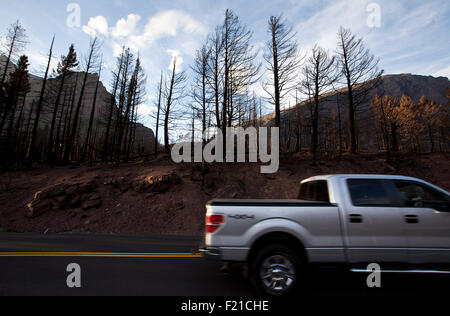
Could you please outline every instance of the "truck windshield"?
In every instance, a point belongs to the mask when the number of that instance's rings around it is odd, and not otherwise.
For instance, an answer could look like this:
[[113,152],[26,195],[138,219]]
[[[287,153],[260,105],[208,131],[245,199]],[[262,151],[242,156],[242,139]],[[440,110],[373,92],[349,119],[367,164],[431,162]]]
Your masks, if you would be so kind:
[[303,183],[300,188],[299,199],[305,201],[323,202],[328,203],[330,202],[329,195],[328,186],[327,181],[323,180],[318,181],[314,181]]

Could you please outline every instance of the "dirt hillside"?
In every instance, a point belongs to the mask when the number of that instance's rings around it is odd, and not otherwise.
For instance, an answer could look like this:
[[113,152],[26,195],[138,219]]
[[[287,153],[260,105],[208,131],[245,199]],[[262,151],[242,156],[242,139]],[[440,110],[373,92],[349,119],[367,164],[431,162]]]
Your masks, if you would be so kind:
[[314,175],[348,173],[397,174],[422,178],[449,191],[450,187],[449,166],[450,154],[405,155],[398,158],[395,167],[385,165],[383,154],[368,153],[355,156],[345,156],[341,159],[314,164],[296,155],[282,157],[279,173],[272,175],[261,175],[259,164],[221,164],[211,165],[207,174],[203,176],[198,166],[189,164],[175,165],[165,157],[153,162],[128,164],[117,168],[106,166],[61,167],[52,169],[42,168],[30,171],[3,172],[0,176],[0,231],[53,233],[58,232],[71,232],[137,234],[175,234],[194,235],[203,233],[205,203],[212,198],[296,199],[299,181]]

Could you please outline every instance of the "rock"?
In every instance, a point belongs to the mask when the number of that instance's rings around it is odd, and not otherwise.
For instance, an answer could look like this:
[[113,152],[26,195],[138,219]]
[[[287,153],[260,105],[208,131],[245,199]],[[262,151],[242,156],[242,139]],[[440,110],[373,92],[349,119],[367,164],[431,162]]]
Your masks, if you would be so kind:
[[74,196],[78,194],[79,194],[79,185],[77,184],[73,185],[72,185],[67,188],[65,192],[66,194],[66,195],[70,196]]
[[90,181],[86,183],[80,184],[79,189],[81,193],[90,193],[96,190],[97,189],[97,185],[95,181],[93,180]]
[[53,204],[53,209],[58,210],[62,210],[66,208],[70,202],[70,199],[66,196],[59,196],[55,198],[54,197]]
[[81,208],[84,210],[89,210],[94,208],[98,208],[101,206],[102,202],[101,198],[99,194],[91,194],[93,195],[89,195],[83,196],[83,198],[84,202],[82,203]]
[[75,197],[71,199],[69,206],[71,209],[80,207],[80,206],[83,202],[81,195],[79,195],[75,196]]
[[104,184],[105,185],[113,186],[114,188],[118,190],[122,193],[126,193],[131,187],[132,186],[131,183],[129,183],[125,177],[120,177],[118,178],[109,178],[105,179]]
[[40,216],[49,211],[54,210],[61,210],[77,208],[81,206],[85,209],[91,209],[100,206],[102,202],[100,196],[96,193],[97,185],[95,181],[91,180],[92,181],[69,184],[57,184],[35,193],[32,201],[27,206],[27,216],[33,218]]
[[131,185],[124,177],[120,177],[120,178],[115,179],[113,183],[114,187],[120,191],[120,192],[124,193],[128,191],[131,187]]
[[97,200],[101,200],[101,196],[97,193],[93,193],[95,194],[87,195],[86,195],[84,200],[90,201]]
[[102,202],[101,200],[91,200],[84,202],[81,206],[81,208],[86,211],[95,208],[99,208],[101,206]]
[[67,186],[63,184],[58,184],[45,189],[41,191],[36,192],[34,196],[34,200],[42,200],[54,197],[65,194],[65,189],[66,191]]
[[42,215],[47,212],[53,208],[51,200],[41,200],[37,199],[30,202],[27,206],[28,211],[26,215],[31,218],[35,218]]
[[182,184],[182,180],[175,172],[170,174],[163,175],[157,176],[151,176],[147,177],[143,180],[138,181],[135,186],[136,192],[141,193],[163,193],[169,190],[171,187]]

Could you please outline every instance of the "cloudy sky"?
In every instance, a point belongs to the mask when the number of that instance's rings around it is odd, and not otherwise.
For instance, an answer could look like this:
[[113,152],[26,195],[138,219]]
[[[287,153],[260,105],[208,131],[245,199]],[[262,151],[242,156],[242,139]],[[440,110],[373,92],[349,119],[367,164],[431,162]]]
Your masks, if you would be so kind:
[[[70,44],[74,42],[80,55],[86,52],[91,35],[99,35],[103,41],[103,52],[106,68],[111,67],[122,45],[127,45],[140,53],[148,79],[149,100],[140,110],[143,116],[152,110],[154,92],[161,70],[167,71],[173,56],[178,56],[182,68],[188,70],[196,50],[208,34],[222,20],[225,9],[231,7],[254,34],[252,43],[257,50],[262,50],[268,38],[267,21],[270,16],[282,14],[296,30],[299,44],[306,51],[317,43],[333,52],[336,44],[336,33],[340,25],[347,27],[364,39],[367,45],[375,55],[381,58],[381,66],[388,73],[408,73],[450,77],[450,2],[446,0],[331,0],[162,0],[88,0],[73,1],[51,0],[0,0],[0,32],[4,34],[9,25],[19,18],[27,31],[30,41],[26,53],[31,59],[33,73],[42,74],[51,37],[56,33],[55,56],[65,54]],[[106,72],[103,82],[108,86],[110,80],[110,70]],[[76,24],[78,11],[80,24]],[[255,87],[256,91],[261,91],[260,87]]]

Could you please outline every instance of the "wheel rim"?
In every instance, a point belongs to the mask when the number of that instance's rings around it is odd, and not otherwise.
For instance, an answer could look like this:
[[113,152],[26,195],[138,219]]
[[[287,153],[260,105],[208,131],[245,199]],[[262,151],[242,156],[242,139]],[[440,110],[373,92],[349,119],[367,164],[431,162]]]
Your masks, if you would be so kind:
[[264,260],[261,266],[260,273],[260,278],[262,282],[266,289],[275,294],[281,294],[286,292],[290,290],[293,286],[295,282],[296,278],[296,271],[294,265],[290,259],[282,255],[274,255],[269,257]]

